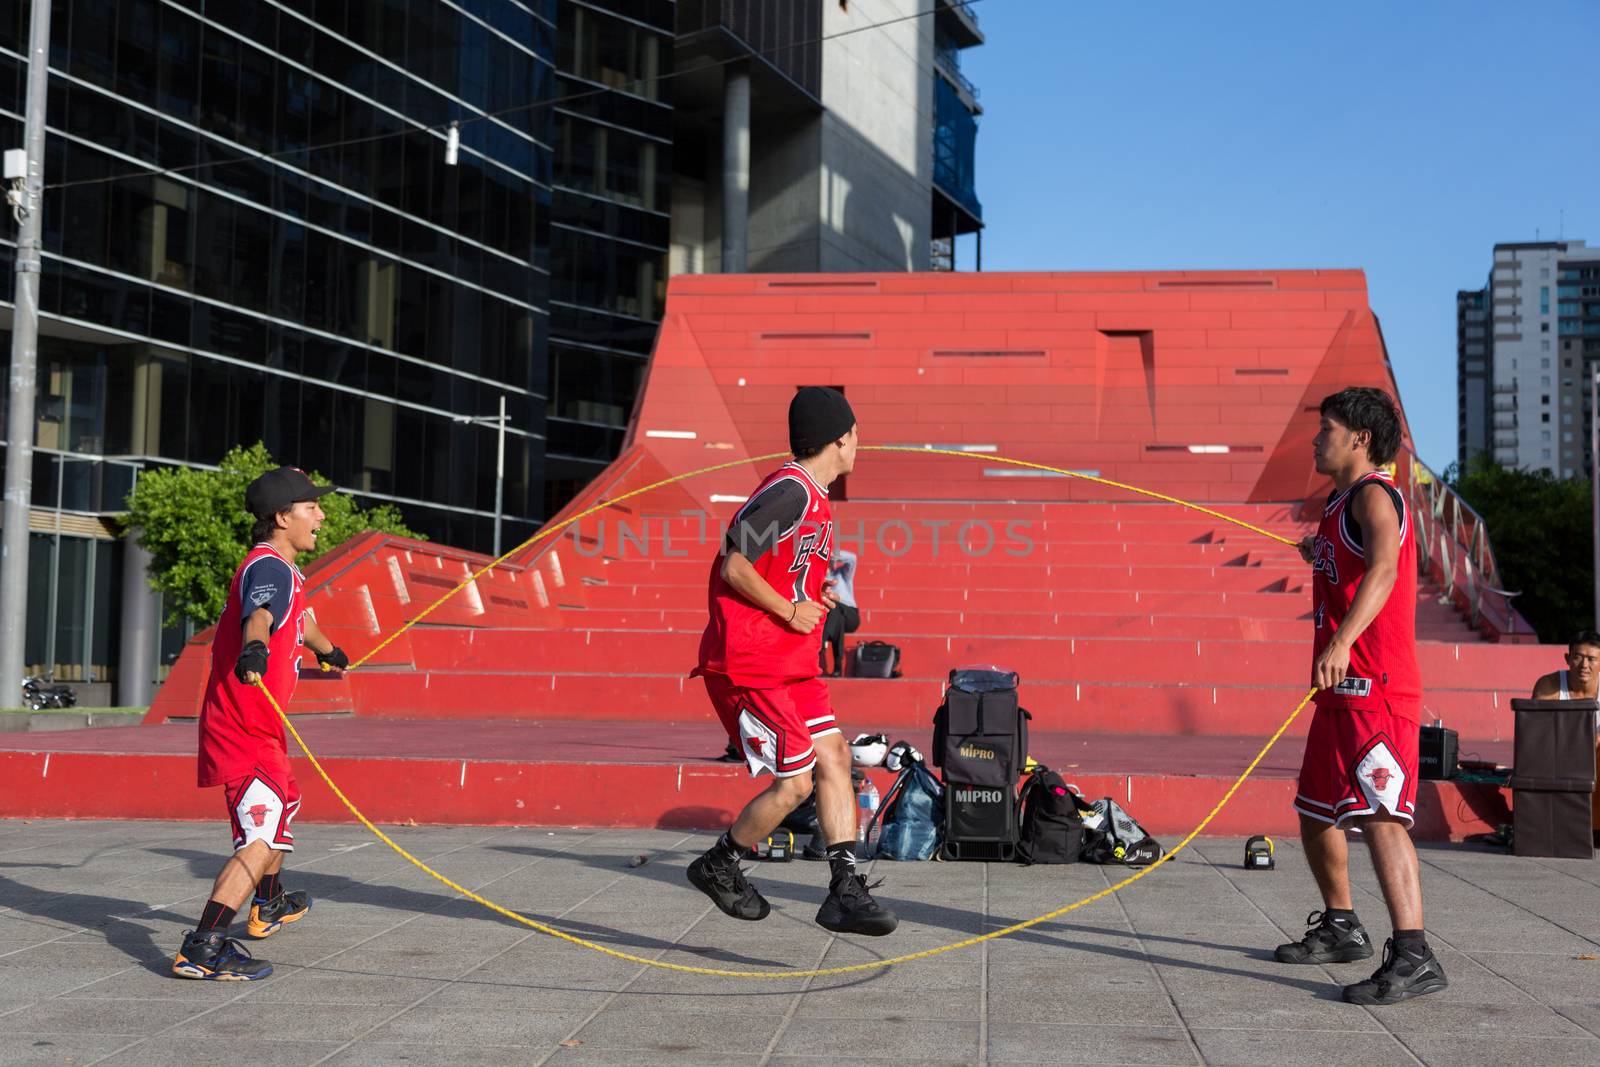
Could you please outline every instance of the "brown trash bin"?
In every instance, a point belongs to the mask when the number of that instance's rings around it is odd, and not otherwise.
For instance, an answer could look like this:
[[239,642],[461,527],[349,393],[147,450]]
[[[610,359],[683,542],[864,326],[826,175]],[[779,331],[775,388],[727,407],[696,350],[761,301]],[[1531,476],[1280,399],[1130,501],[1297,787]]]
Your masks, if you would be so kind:
[[1593,857],[1592,806],[1596,783],[1596,713],[1600,706],[1595,700],[1512,700],[1515,717],[1515,754],[1511,786],[1513,790],[1513,850],[1516,855],[1589,859]]

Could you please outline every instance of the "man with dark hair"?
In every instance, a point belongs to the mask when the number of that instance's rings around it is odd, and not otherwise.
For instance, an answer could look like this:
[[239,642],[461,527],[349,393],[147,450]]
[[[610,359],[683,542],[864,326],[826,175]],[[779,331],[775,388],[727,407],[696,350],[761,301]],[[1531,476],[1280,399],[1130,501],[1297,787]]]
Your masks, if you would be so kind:
[[729,738],[745,758],[752,776],[771,772],[774,783],[750,801],[717,843],[688,867],[687,878],[730,917],[755,922],[769,915],[770,906],[744,875],[738,860],[767,835],[816,788],[818,820],[826,841],[831,873],[830,890],[815,919],[828,930],[875,936],[890,934],[897,924],[895,914],[872,899],[854,856],[856,829],[850,753],[832,710],[826,685],[818,676],[823,617],[834,604],[826,580],[834,533],[827,486],[853,469],[858,441],[855,416],[841,392],[820,386],[799,389],[789,406],[789,440],[794,459],[765,477],[731,521],[709,575],[709,617],[693,676],[703,676],[709,698]]
[[[1600,634],[1593,630],[1582,630],[1571,638],[1565,658],[1567,669],[1544,675],[1536,682],[1531,695],[1533,699],[1569,700],[1594,699],[1600,694]],[[1592,827],[1600,838],[1600,788],[1596,788],[1592,800],[1593,810]],[[1596,760],[1600,763],[1600,742],[1597,742]],[[1597,713],[1597,728],[1600,728],[1600,713]]]
[[312,907],[306,892],[285,892],[278,879],[285,854],[294,849],[290,824],[300,805],[299,789],[288,763],[284,728],[258,682],[282,708],[288,706],[296,685],[301,645],[309,646],[324,667],[347,668],[348,657],[323,636],[304,600],[303,577],[295,564],[297,555],[315,549],[317,533],[325,517],[318,499],[334,487],[315,485],[302,470],[282,466],[255,479],[246,490],[246,507],[257,520],[253,532],[256,543],[237,569],[212,643],[212,663],[200,716],[198,784],[202,787],[224,786],[235,851],[218,876],[196,930],[187,934],[171,968],[176,976],[193,979],[236,981],[262,979],[272,972],[271,964],[254,958],[227,934],[237,911],[255,891],[246,926],[250,937],[261,940],[300,918]]
[[1345,830],[1362,833],[1368,843],[1394,930],[1378,970],[1367,980],[1343,987],[1345,1001],[1362,1004],[1391,1004],[1446,988],[1447,980],[1424,935],[1419,863],[1408,832],[1414,815],[1422,689],[1415,644],[1416,546],[1404,499],[1382,466],[1392,460],[1401,442],[1401,422],[1394,401],[1377,389],[1351,387],[1325,398],[1313,447],[1316,471],[1332,478],[1333,487],[1317,532],[1300,542],[1301,555],[1313,566],[1314,640],[1312,678],[1316,703],[1295,799],[1306,854],[1325,906],[1308,918],[1310,928],[1300,941],[1277,947],[1276,960],[1299,964],[1348,962],[1371,957],[1373,947],[1352,906]]

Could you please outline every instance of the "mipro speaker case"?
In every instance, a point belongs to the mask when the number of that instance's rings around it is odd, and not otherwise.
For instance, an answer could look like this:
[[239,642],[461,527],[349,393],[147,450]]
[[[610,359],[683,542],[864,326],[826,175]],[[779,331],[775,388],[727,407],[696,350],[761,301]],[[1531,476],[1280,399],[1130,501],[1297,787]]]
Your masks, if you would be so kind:
[[1012,860],[1019,835],[1016,783],[1027,758],[1029,713],[1019,705],[1016,673],[994,669],[962,669],[952,671],[945,699],[935,715],[933,757],[945,785],[945,833],[942,853],[945,859]]

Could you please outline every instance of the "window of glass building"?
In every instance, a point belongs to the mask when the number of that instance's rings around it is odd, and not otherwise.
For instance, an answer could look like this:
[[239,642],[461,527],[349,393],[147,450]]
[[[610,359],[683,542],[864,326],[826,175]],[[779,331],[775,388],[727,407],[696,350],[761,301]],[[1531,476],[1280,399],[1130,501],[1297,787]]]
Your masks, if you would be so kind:
[[563,71],[610,88],[655,100],[659,98],[662,50],[670,45],[663,43],[661,32],[575,4],[567,4],[562,11],[563,20],[570,18],[570,25],[564,25],[558,48],[558,64]]

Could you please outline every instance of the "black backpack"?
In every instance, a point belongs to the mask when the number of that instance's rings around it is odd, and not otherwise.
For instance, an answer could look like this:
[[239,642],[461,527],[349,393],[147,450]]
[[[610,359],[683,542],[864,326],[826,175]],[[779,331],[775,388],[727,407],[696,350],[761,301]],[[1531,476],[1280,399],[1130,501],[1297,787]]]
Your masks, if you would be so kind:
[[1022,864],[1054,864],[1077,863],[1083,855],[1085,844],[1084,810],[1093,813],[1093,808],[1068,786],[1059,774],[1039,764],[1027,778],[1020,793],[1020,833],[1016,856]]
[[899,677],[900,650],[898,646],[881,641],[867,641],[859,644],[854,648],[852,655],[852,674],[857,677],[872,678],[892,678]]

